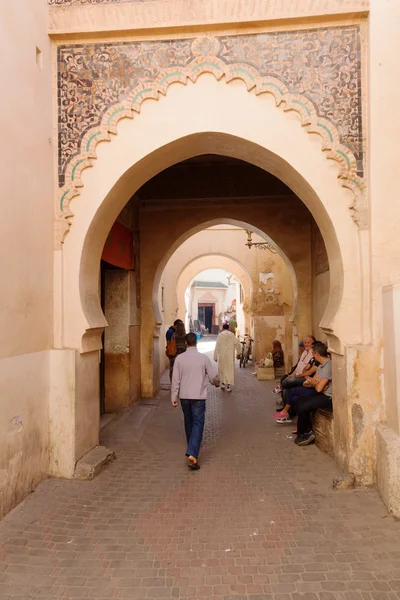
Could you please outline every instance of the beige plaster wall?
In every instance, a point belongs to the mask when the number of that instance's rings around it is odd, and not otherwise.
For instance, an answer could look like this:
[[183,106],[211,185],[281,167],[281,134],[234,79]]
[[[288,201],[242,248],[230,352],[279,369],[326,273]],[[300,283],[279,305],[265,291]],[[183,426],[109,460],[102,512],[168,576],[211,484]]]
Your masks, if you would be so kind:
[[[52,305],[53,264],[52,260],[53,240],[52,103],[50,45],[47,35],[47,3],[22,0],[17,3],[3,3],[0,10],[0,52],[3,59],[0,66],[0,124],[2,139],[0,179],[2,214],[0,225],[1,286],[0,337],[0,430],[0,515],[20,501],[48,471],[48,443],[49,349],[52,345],[53,328]],[[38,65],[36,61],[36,48],[42,51]]]
[[[80,399],[75,405],[75,461],[79,460],[82,456],[98,444],[99,435],[100,419],[99,388],[99,351],[94,351],[82,355],[76,352],[75,373],[75,383],[76,397]],[[97,373],[97,377],[93,377],[93,373]]]
[[311,333],[318,339],[326,343],[327,337],[320,326],[322,319],[328,303],[330,290],[330,278],[329,263],[323,239],[320,233],[313,222],[311,226],[312,276],[312,329]]
[[0,365],[0,518],[22,500],[48,474],[49,464],[49,440],[48,436],[49,418],[48,406],[49,388],[49,369],[50,353],[44,351],[2,359]]
[[[370,149],[370,201],[372,288],[374,349],[371,349],[373,366],[369,379],[373,390],[374,408],[378,419],[387,420],[387,427],[381,427],[377,435],[377,480],[384,499],[393,513],[400,517],[400,441],[397,412],[394,407],[398,400],[393,392],[397,374],[392,371],[385,390],[382,369],[393,363],[393,352],[398,343],[399,327],[384,327],[384,320],[390,321],[390,314],[384,310],[384,286],[388,294],[389,287],[400,283],[400,242],[398,233],[400,226],[400,204],[398,200],[398,142],[400,134],[400,122],[396,115],[400,99],[400,84],[394,73],[398,72],[398,58],[400,51],[400,40],[397,26],[400,19],[400,3],[396,0],[371,0],[371,10],[369,24],[369,99],[368,124],[371,142]],[[397,378],[397,390],[400,385]],[[397,321],[392,319],[394,326]]]
[[328,302],[330,286],[330,275],[329,270],[314,277],[313,281],[312,304],[313,309],[312,314],[312,333],[317,339],[326,343],[327,339],[326,333],[321,329],[320,324],[322,319]]
[[369,6],[369,0],[294,0],[287,1],[277,0],[251,0],[240,0],[233,2],[229,0],[157,0],[147,1],[143,4],[135,0],[114,5],[49,7],[49,32],[53,35],[68,34],[82,32],[110,32],[132,30],[138,30],[148,34],[149,29],[154,34],[157,30],[206,27],[210,25],[224,27],[240,24],[246,26],[259,25],[271,22],[278,26],[291,20],[310,23],[310,19],[343,16],[352,17],[365,14]]

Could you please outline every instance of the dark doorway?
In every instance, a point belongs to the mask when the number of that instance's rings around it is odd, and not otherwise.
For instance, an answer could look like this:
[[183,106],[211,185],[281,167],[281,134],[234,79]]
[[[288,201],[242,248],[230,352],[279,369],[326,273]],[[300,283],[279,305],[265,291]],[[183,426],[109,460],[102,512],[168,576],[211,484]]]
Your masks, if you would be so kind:
[[205,328],[212,334],[214,319],[214,305],[210,304],[199,304],[198,311],[198,318],[200,323],[204,323]]
[[212,333],[213,319],[213,306],[208,306],[206,307],[205,308],[205,325],[209,332]]

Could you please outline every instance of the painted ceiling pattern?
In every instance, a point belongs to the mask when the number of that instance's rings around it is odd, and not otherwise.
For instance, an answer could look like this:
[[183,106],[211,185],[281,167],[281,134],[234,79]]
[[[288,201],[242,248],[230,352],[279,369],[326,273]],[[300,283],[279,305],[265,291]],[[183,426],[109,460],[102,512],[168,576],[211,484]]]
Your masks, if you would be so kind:
[[[261,77],[270,77],[280,81],[291,94],[300,95],[312,104],[318,116],[334,125],[338,133],[340,143],[355,156],[357,176],[363,177],[363,145],[361,71],[361,44],[359,27],[354,25],[314,29],[247,35],[212,38],[135,42],[121,42],[63,45],[58,48],[58,164],[59,186],[63,187],[66,181],[66,170],[72,159],[81,153],[81,141],[89,130],[100,125],[103,117],[113,106],[125,101],[137,86],[154,83],[160,74],[169,69],[184,70],[199,54],[205,57],[212,55],[227,66],[236,64],[247,65]],[[96,3],[101,0],[81,0],[81,3]],[[60,0],[51,0],[52,4],[65,3]]]

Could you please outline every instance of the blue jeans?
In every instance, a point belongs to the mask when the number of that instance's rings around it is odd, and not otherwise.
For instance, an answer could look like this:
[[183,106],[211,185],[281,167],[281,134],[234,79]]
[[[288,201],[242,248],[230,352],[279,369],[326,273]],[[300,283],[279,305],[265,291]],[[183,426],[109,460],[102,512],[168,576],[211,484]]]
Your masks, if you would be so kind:
[[184,416],[185,432],[188,445],[186,455],[189,456],[198,457],[202,440],[204,428],[206,404],[206,400],[197,400],[181,399],[181,404]]
[[301,402],[303,398],[306,398],[315,395],[315,388],[296,387],[288,390],[287,398],[285,403],[291,405],[291,416],[297,415],[297,409],[299,402]]
[[305,380],[305,377],[301,377],[295,376],[296,377],[286,378],[283,381],[281,380],[282,393],[281,391],[282,398],[285,404],[287,404],[288,392],[291,388],[302,386]]

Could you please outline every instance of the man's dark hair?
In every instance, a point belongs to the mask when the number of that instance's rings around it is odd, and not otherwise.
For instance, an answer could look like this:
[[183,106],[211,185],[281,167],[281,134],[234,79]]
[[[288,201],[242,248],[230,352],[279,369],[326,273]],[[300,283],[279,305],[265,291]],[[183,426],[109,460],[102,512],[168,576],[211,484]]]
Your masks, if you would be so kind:
[[185,340],[186,338],[186,342],[189,347],[192,347],[197,345],[197,339],[196,334],[191,332],[192,333],[187,334]]
[[174,321],[174,328],[178,323],[182,323],[184,322],[180,319],[178,319]]
[[224,325],[223,323],[223,330],[229,330],[229,324],[225,323]]
[[318,353],[320,356],[324,357],[328,357],[328,351],[327,346],[323,343],[319,341],[313,343],[313,349],[314,353]]

